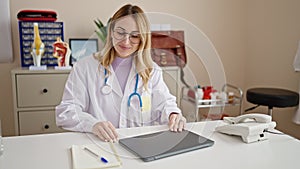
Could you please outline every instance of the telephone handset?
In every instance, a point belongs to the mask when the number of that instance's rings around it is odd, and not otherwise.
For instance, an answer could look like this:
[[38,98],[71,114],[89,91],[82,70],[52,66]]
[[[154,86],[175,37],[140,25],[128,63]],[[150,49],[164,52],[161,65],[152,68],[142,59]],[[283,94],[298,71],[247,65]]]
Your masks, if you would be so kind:
[[224,119],[222,123],[218,126],[217,126],[215,130],[221,133],[232,135],[236,135],[241,136],[244,142],[249,143],[265,140],[267,139],[267,135],[265,133],[266,131],[274,129],[276,126],[276,122],[273,122],[271,116],[264,114],[258,114],[252,113],[254,114],[246,114],[236,117],[224,117]]
[[244,122],[247,120],[251,119],[255,121],[255,122],[262,123],[270,123],[272,121],[272,117],[268,115],[264,114],[252,113],[254,114],[246,114],[236,117],[224,117],[224,121],[226,121],[232,124],[236,124]]

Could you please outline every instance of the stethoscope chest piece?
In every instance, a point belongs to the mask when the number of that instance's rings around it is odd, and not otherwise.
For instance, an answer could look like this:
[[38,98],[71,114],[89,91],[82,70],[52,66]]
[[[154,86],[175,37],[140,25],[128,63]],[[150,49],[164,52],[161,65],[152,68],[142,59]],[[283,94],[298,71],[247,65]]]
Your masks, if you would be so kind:
[[108,80],[106,76],[107,75],[107,71],[108,70],[104,69],[104,76],[105,80],[104,81],[104,85],[101,89],[102,94],[106,95],[110,94],[112,90],[111,86],[107,84],[107,80]]
[[101,90],[104,95],[107,95],[111,93],[112,89],[109,85],[107,85],[107,84],[103,86]]

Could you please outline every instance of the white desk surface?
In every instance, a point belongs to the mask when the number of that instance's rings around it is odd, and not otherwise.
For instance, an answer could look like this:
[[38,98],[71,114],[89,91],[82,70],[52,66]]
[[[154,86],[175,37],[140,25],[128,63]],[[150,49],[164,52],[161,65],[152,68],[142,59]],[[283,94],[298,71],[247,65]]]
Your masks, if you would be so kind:
[[[249,144],[243,143],[240,137],[224,135],[213,131],[219,121],[206,122],[189,123],[187,129],[209,138],[215,141],[214,146],[150,162],[144,162],[136,158],[117,143],[114,144],[121,158],[123,165],[117,168],[131,169],[135,168],[144,169],[168,168],[173,169],[191,168],[220,169],[281,169],[285,168],[289,169],[300,168],[300,141],[287,135],[268,134],[269,139],[264,141]],[[4,153],[0,158],[0,169],[72,169],[70,147],[74,144],[91,144],[96,142],[101,144],[105,144],[93,135],[90,134],[71,132],[52,134],[9,137],[3,137],[4,149]],[[161,130],[166,130],[168,126],[154,126],[154,127],[120,129],[117,130],[121,138]]]

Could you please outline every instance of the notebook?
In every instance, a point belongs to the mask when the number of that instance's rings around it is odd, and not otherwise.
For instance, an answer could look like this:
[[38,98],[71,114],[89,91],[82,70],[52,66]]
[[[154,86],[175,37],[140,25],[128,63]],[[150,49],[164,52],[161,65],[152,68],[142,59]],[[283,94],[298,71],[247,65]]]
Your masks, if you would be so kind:
[[179,133],[169,131],[165,131],[148,134],[127,138],[121,139],[120,138],[119,143],[121,145],[139,157],[146,162],[155,160],[175,155],[203,148],[212,146],[215,142],[190,131],[184,130],[186,131],[178,132]]
[[95,144],[77,145],[72,145],[71,149],[73,169],[98,169],[116,167],[120,166],[122,164],[120,159],[114,147],[113,143],[105,143],[103,144],[98,144],[100,145]]

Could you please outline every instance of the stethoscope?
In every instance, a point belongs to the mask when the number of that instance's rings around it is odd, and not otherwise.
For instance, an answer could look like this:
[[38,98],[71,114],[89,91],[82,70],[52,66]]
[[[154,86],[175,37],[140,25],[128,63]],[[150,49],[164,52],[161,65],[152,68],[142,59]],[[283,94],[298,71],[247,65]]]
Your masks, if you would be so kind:
[[[134,92],[129,95],[128,101],[127,104],[129,108],[130,106],[130,102],[132,98],[132,97],[137,96],[139,100],[139,105],[141,109],[142,107],[142,100],[141,96],[137,91],[138,84],[139,78],[138,72],[136,75],[136,80],[135,85]],[[106,95],[110,94],[112,90],[111,86],[107,84],[108,77],[107,76],[107,71],[108,70],[104,69],[104,77],[105,77],[104,81],[104,85],[101,90],[104,95]]]

